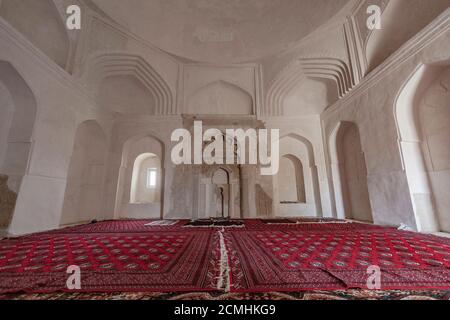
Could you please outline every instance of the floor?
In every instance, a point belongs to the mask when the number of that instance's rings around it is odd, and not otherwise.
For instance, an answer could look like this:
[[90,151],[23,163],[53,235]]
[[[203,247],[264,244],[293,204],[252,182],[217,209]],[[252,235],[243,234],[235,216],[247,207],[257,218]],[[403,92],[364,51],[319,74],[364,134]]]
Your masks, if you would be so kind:
[[[179,220],[115,220],[77,226],[0,241],[0,299],[234,299],[450,299],[450,239],[360,223],[330,219],[297,219],[197,221]],[[67,288],[67,266],[79,266],[81,278],[81,290]],[[371,265],[380,267],[379,290],[368,290],[368,269]]]

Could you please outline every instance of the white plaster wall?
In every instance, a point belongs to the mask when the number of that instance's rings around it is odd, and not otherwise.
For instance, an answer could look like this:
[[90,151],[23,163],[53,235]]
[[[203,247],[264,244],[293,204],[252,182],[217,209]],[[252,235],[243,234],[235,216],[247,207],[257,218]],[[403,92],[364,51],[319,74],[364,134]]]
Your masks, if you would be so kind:
[[431,187],[434,198],[440,231],[450,232],[450,126],[450,68],[446,67],[426,91],[419,106],[418,115],[422,136],[423,134],[422,150],[428,172]]
[[76,133],[75,140],[69,166],[63,206],[60,225],[65,225],[86,222],[103,217],[103,201],[102,197],[105,169],[107,142],[105,134],[95,121],[86,121],[79,125]]
[[10,234],[20,234],[58,228],[62,209],[68,169],[77,124],[90,118],[103,118],[108,121],[102,113],[93,109],[93,103],[83,95],[83,91],[58,67],[39,51],[35,50],[32,44],[16,31],[12,29],[0,18],[0,60],[8,61],[13,65],[33,92],[37,105],[37,115],[33,130],[32,141],[32,151],[20,189],[14,216],[9,229]]
[[[257,86],[256,81],[257,77],[255,65],[229,66],[202,65],[188,65],[183,67],[183,73],[182,86],[179,93],[183,98],[183,113],[187,114],[191,113],[222,114],[254,114],[254,108],[256,108],[256,94]],[[208,100],[205,96],[203,89],[211,89]],[[223,94],[229,95],[231,90],[232,95],[228,97],[223,96]],[[213,109],[207,113],[208,108]],[[252,106],[249,108],[250,101]],[[238,107],[234,106],[237,102]],[[212,88],[208,87],[214,85]],[[241,111],[235,109],[242,109]]]
[[380,64],[393,53],[435,18],[444,10],[450,7],[450,0],[432,0],[432,2],[425,0],[390,0],[382,15],[382,29],[373,31],[366,45],[366,53],[368,65],[368,69],[372,70]]
[[14,112],[14,105],[9,92],[5,86],[0,82],[0,111],[1,115],[0,120],[0,169],[2,166],[6,153],[7,149],[8,137],[9,132],[13,118]]
[[232,84],[222,81],[218,81],[200,89],[188,100],[188,104],[185,111],[189,114],[215,114],[244,115],[249,115],[253,114],[253,103],[252,96],[247,92]]
[[367,172],[364,153],[361,146],[359,130],[355,124],[351,124],[347,127],[342,129],[344,131],[340,138],[338,151],[338,155],[341,171],[340,175],[342,180],[342,192],[345,202],[346,213],[346,218],[369,222],[373,221],[367,184]]
[[[383,76],[378,77],[360,90],[356,90],[345,99],[332,106],[321,115],[324,128],[324,136],[328,139],[340,121],[348,121],[355,122],[360,129],[362,146],[365,153],[368,173],[368,185],[374,220],[378,224],[400,225],[401,222],[414,227],[417,226],[401,154],[398,142],[399,138],[395,119],[393,115],[397,97],[402,87],[420,64],[447,61],[450,57],[450,31],[444,31],[441,35],[416,52],[408,51],[408,58],[404,59],[393,68],[385,69]],[[327,148],[328,166],[330,166],[329,157],[330,144]],[[331,175],[331,167],[328,173]]]
[[53,61],[61,67],[65,69],[69,52],[69,42],[68,35],[63,22],[58,13],[53,1],[49,0],[5,0],[1,3],[0,10],[0,15],[25,36],[37,47],[50,57]]
[[122,75],[120,76],[111,76],[104,79],[98,89],[96,100],[99,106],[103,107],[108,110],[124,115],[136,114],[145,115],[151,115],[155,114],[155,99],[149,90],[136,77],[127,75]]

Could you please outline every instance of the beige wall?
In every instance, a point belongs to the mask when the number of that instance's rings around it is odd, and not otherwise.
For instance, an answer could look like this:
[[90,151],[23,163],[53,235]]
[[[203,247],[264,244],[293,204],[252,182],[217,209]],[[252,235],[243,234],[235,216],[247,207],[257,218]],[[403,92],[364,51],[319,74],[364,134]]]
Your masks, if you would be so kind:
[[[414,73],[417,68],[423,64],[441,63],[450,60],[450,35],[447,22],[446,27],[437,27],[427,34],[430,39],[425,47],[420,47],[415,52],[410,49],[404,49],[385,63],[385,68],[376,70],[368,79],[363,82],[360,88],[325,111],[321,116],[324,127],[324,134],[327,140],[327,146],[330,180],[332,180],[333,162],[333,133],[341,121],[347,121],[356,123],[360,129],[361,142],[367,164],[369,194],[375,223],[399,225],[401,223],[426,231],[427,229],[421,229],[418,221],[420,214],[413,208],[418,208],[417,204],[413,204],[414,198],[409,189],[401,145],[402,137],[399,133],[398,121],[402,119],[396,119],[397,100],[403,87]],[[339,198],[335,182],[332,192]],[[333,201],[338,204],[339,199]]]
[[[7,17],[12,26],[0,17],[0,61],[6,61],[25,84],[8,86],[0,77],[0,134],[0,164],[21,165],[21,178],[11,185],[19,194],[9,233],[20,234],[57,228],[61,222],[76,223],[95,218],[189,218],[205,216],[200,191],[204,187],[202,169],[194,166],[176,166],[170,161],[171,134],[174,129],[191,127],[185,114],[207,113],[210,126],[242,126],[280,129],[280,156],[293,155],[303,163],[306,203],[282,205],[282,177],[260,177],[255,166],[244,167],[241,177],[233,171],[229,187],[245,188],[247,197],[239,200],[242,193],[235,191],[233,212],[238,216],[339,216],[342,200],[341,179],[354,180],[339,173],[336,132],[343,121],[357,124],[367,172],[367,188],[374,221],[381,224],[397,225],[404,223],[423,231],[433,231],[433,223],[421,223],[433,213],[444,231],[448,229],[447,194],[435,191],[448,188],[445,147],[445,108],[441,106],[447,98],[445,79],[433,85],[423,103],[421,128],[425,131],[424,148],[431,150],[426,163],[431,192],[413,189],[403,146],[410,142],[402,140],[396,110],[402,89],[419,66],[437,63],[447,66],[450,59],[449,11],[421,34],[415,36],[414,43],[408,43],[364,78],[370,62],[364,61],[366,52],[360,51],[365,38],[349,29],[349,24],[356,22],[344,14],[297,45],[253,63],[225,64],[221,61],[205,63],[175,57],[136,37],[118,25],[90,11],[86,16],[86,28],[75,37],[69,34],[68,41],[58,28],[49,26],[55,15],[45,25],[54,37],[36,37],[29,25],[17,20],[22,9],[11,10],[11,1],[2,0],[0,16]],[[133,161],[144,152],[154,153],[161,161],[161,193],[159,202],[130,204]],[[11,109],[28,102],[35,103],[35,118],[24,126],[30,135],[14,139],[27,149],[8,153],[4,135],[11,119]],[[96,139],[99,135],[88,130],[80,135],[80,125],[89,120],[95,120],[104,137]],[[89,207],[66,209],[71,213],[65,216],[65,198],[81,199]],[[317,64],[326,75],[321,78],[319,72],[306,74],[305,70]],[[343,164],[354,174],[363,175],[364,170],[352,171],[353,161],[349,160]],[[430,115],[429,107],[438,108],[442,114],[438,119]],[[28,87],[29,93],[13,93],[18,87]],[[99,167],[103,153],[105,157],[103,178]],[[349,140],[348,153],[355,152],[353,140]],[[443,129],[436,134],[434,123],[439,123]],[[360,9],[349,14],[358,20]],[[345,38],[359,44],[352,47]],[[433,149],[435,143],[444,146]],[[351,194],[358,200],[362,195]],[[80,182],[77,178],[88,177]]]

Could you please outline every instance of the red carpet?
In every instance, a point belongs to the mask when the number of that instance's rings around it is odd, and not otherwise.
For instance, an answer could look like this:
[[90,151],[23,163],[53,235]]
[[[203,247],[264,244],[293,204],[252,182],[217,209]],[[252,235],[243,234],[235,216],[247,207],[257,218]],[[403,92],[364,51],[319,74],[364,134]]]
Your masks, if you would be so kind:
[[[231,292],[258,292],[318,290],[339,290],[351,288],[366,288],[367,265],[380,265],[382,272],[382,289],[418,290],[423,289],[450,289],[450,239],[441,238],[363,224],[335,222],[325,223],[313,223],[309,220],[300,220],[301,223],[277,224],[268,224],[258,220],[247,220],[244,227],[230,227],[226,228],[186,226],[188,221],[180,221],[174,225],[160,226],[144,226],[152,220],[126,220],[122,221],[108,221],[31,235],[14,239],[0,241],[0,293],[13,292],[47,292],[66,291],[67,269],[68,265],[77,265],[81,267],[82,292],[216,292],[219,282],[228,281]],[[220,250],[221,241],[225,245],[228,258],[228,272],[220,271],[221,263],[226,260]],[[225,240],[220,241],[220,233]]]
[[231,290],[236,292],[265,291],[332,290],[355,288],[367,289],[367,266],[378,265],[381,269],[381,290],[400,289],[410,290],[427,288],[428,289],[450,289],[450,241],[446,239],[360,224],[337,224],[333,226],[321,225],[313,225],[306,229],[301,224],[296,231],[291,227],[274,226],[271,230],[264,229],[243,232],[238,230],[228,231],[227,236],[227,244],[231,253],[230,257],[232,273]]
[[[123,223],[102,223],[66,229],[67,233],[56,232],[47,234],[34,235],[23,238],[0,241],[0,293],[21,291],[32,292],[48,292],[65,290],[68,276],[65,272],[70,265],[81,266],[81,275],[82,291],[155,291],[159,292],[174,291],[201,291],[216,290],[216,285],[220,270],[215,262],[220,259],[217,235],[210,231],[196,231],[188,230],[123,233],[112,233],[106,234],[106,230],[111,227],[115,230]],[[104,233],[88,232],[102,228]],[[80,229],[84,233],[75,233]],[[130,224],[125,221],[123,225]]]

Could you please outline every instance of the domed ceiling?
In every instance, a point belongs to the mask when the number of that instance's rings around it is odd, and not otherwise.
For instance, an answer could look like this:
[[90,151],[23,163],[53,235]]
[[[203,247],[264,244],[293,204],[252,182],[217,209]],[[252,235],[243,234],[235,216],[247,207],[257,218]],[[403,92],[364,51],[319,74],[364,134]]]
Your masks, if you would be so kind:
[[196,61],[226,63],[252,61],[268,55],[276,53],[294,44],[321,26],[337,14],[351,0],[126,0],[91,0],[105,13],[128,30],[165,51],[178,56]]

